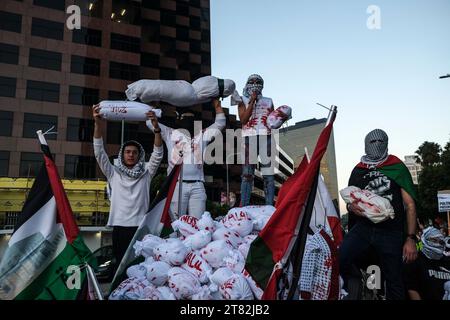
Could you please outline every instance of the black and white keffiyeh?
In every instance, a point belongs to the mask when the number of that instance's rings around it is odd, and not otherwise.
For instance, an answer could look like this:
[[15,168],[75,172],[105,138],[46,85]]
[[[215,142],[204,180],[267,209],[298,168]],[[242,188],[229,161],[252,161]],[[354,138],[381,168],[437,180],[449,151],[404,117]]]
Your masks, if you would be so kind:
[[433,260],[437,260],[441,259],[444,253],[445,247],[444,236],[437,228],[429,227],[424,230],[422,235],[421,240],[423,244],[422,253],[428,258]]
[[[121,147],[119,151],[118,160],[118,164],[117,166],[120,171],[131,178],[137,179],[144,173],[145,169],[145,150],[139,142],[131,140],[124,143]],[[133,145],[139,148],[139,159],[135,166],[131,169],[127,167],[124,163],[124,152],[125,146]]]
[[247,82],[243,90],[243,95],[249,99],[253,92],[257,92],[256,93],[259,99],[262,95],[262,90],[264,85],[264,81],[262,77],[257,74],[253,74],[248,77],[248,78]]
[[371,166],[375,166],[385,161],[388,157],[388,135],[383,130],[379,129],[375,129],[368,133],[365,138],[365,155],[361,158],[361,162],[367,165]]

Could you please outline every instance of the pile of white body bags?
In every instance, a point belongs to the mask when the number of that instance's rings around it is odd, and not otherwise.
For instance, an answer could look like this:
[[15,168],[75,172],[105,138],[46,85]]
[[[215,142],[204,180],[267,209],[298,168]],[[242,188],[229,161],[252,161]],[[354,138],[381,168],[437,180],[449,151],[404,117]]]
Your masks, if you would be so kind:
[[200,219],[190,216],[182,216],[171,224],[177,236],[165,239],[150,234],[134,244],[135,256],[143,256],[146,260],[139,264],[131,266],[127,270],[128,279],[122,282],[109,296],[109,300],[173,300],[177,299],[198,300],[247,300],[260,299],[264,291],[256,283],[245,269],[245,262],[251,243],[263,228],[275,210],[274,206],[249,206],[241,208],[233,208],[219,221],[214,221],[208,211],[204,213]]

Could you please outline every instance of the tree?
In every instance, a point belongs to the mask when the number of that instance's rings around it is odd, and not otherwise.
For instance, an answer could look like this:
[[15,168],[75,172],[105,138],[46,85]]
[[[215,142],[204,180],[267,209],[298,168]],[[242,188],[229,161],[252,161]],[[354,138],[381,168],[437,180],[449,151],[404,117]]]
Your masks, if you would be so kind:
[[417,160],[422,166],[422,170],[419,177],[418,194],[419,200],[417,204],[417,210],[419,218],[423,221],[430,219],[434,219],[438,214],[437,193],[439,190],[450,189],[450,142],[448,142],[443,151],[439,144],[432,142],[425,141],[416,151],[417,156]]
[[417,156],[416,159],[418,163],[425,167],[436,165],[440,163],[441,159],[442,148],[439,144],[432,142],[425,141],[416,151]]

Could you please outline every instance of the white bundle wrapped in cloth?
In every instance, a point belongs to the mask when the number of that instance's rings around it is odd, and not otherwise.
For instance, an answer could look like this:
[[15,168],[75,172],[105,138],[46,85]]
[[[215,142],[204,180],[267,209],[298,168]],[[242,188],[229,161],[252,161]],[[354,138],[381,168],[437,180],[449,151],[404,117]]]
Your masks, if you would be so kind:
[[99,114],[100,112],[101,117],[109,121],[146,121],[147,119],[146,113],[150,111],[155,112],[156,117],[160,118],[162,116],[162,112],[160,109],[156,109],[146,104],[133,101],[118,101],[107,100],[99,102],[100,109]]
[[283,123],[292,118],[292,110],[289,106],[283,105],[282,105],[270,113],[267,119],[268,126],[272,129],[279,129],[283,124]]
[[235,85],[234,81],[227,79],[221,79],[211,76],[207,76],[195,80],[192,84],[183,80],[140,80],[128,85],[126,92],[128,100],[135,100],[139,98],[142,102],[162,101],[178,107],[184,107],[207,102],[214,98],[221,97],[226,97],[232,94],[235,89]]
[[275,210],[273,206],[251,206],[229,210],[228,214],[221,219],[213,220],[209,212],[205,212],[200,219],[188,216],[182,216],[171,224],[176,229],[178,238],[172,238],[164,239],[150,234],[134,244],[136,257],[140,256],[145,258],[144,262],[131,266],[127,270],[128,279],[122,282],[111,294],[110,299],[136,299],[157,300],[188,299],[192,300],[261,299],[263,291],[245,269],[245,262],[251,243],[257,236],[255,220],[261,222],[260,228],[264,228],[264,222],[268,220]]
[[395,213],[391,204],[388,200],[382,197],[367,190],[363,190],[357,187],[353,186],[348,187],[343,189],[339,192],[346,203],[351,204],[357,205],[362,208],[366,217],[375,223],[379,223],[386,220],[395,218]]

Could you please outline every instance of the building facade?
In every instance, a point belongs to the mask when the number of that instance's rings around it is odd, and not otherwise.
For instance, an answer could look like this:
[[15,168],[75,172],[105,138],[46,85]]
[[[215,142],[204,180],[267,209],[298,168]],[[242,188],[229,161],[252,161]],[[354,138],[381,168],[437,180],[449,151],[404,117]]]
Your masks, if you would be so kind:
[[[92,106],[102,100],[124,100],[127,85],[139,79],[193,80],[211,73],[210,22],[210,0],[1,0],[0,5],[0,256],[20,212],[28,191],[42,163],[42,156],[35,131],[51,129],[57,133],[46,137],[66,188],[71,205],[86,242],[93,250],[111,242],[109,231],[105,227],[108,211],[108,200],[105,190],[105,180],[94,158],[92,142],[93,133]],[[122,141],[132,139],[141,142],[149,157],[153,144],[153,135],[143,123],[125,123],[123,128],[121,122],[108,122],[104,139],[106,151],[113,159],[118,152]],[[240,195],[241,166],[236,164],[205,166],[205,185],[209,201],[220,202],[220,193],[228,189]],[[190,113],[194,120],[201,120],[204,128],[214,123],[214,109],[210,103],[187,108],[165,107],[161,123],[174,127],[176,118],[182,113]],[[276,174],[277,188],[293,171],[293,163],[287,154],[280,152],[279,169]],[[262,193],[262,180],[257,171],[252,201],[260,204]],[[67,27],[75,22],[72,10],[66,9],[75,4],[80,10],[80,29]],[[227,128],[241,128],[239,121],[224,108],[227,118]],[[167,148],[159,173],[165,174],[167,166]],[[240,153],[240,146],[236,145],[235,152]]]
[[404,162],[406,166],[411,174],[412,178],[414,184],[418,185],[420,172],[422,171],[422,166],[417,162],[416,157],[417,156],[411,155],[407,155],[409,156],[405,156],[405,160]]
[[[280,145],[285,151],[294,161],[295,168],[297,168],[305,155],[305,147],[307,150],[310,157],[314,151],[318,138],[328,119],[315,119],[315,118],[299,122],[286,128],[280,129]],[[338,209],[339,198],[338,189],[336,160],[334,138],[334,134],[332,131],[326,153],[322,159],[320,167],[320,172],[324,177],[325,182],[329,192]]]
[[[0,5],[0,177],[4,177],[0,184],[0,234],[9,234],[17,218],[18,210],[42,162],[42,156],[35,132],[39,129],[46,130],[53,127],[57,134],[46,136],[61,177],[69,180],[90,180],[97,190],[82,189],[68,192],[74,214],[91,249],[110,242],[110,238],[101,235],[107,218],[106,210],[97,210],[98,205],[103,205],[104,186],[94,181],[105,181],[94,159],[92,143],[93,126],[91,105],[103,100],[124,100],[124,92],[128,84],[140,79],[178,79],[191,81],[211,73],[209,0],[20,0],[1,0]],[[124,140],[134,139],[141,142],[149,155],[153,145],[153,135],[143,123],[126,123],[123,132]],[[112,156],[118,153],[122,137],[122,123],[109,122],[104,139],[106,150]],[[213,109],[210,104],[190,108],[196,119],[202,119],[205,127],[214,121]],[[81,29],[67,27],[75,22],[72,9],[67,14],[67,8],[75,4],[80,10]],[[165,110],[162,122],[169,125],[174,122],[176,115],[174,108]],[[84,192],[83,201],[77,195]],[[3,237],[0,242],[4,243],[8,237]],[[233,122],[236,118],[230,117],[229,122]]]

